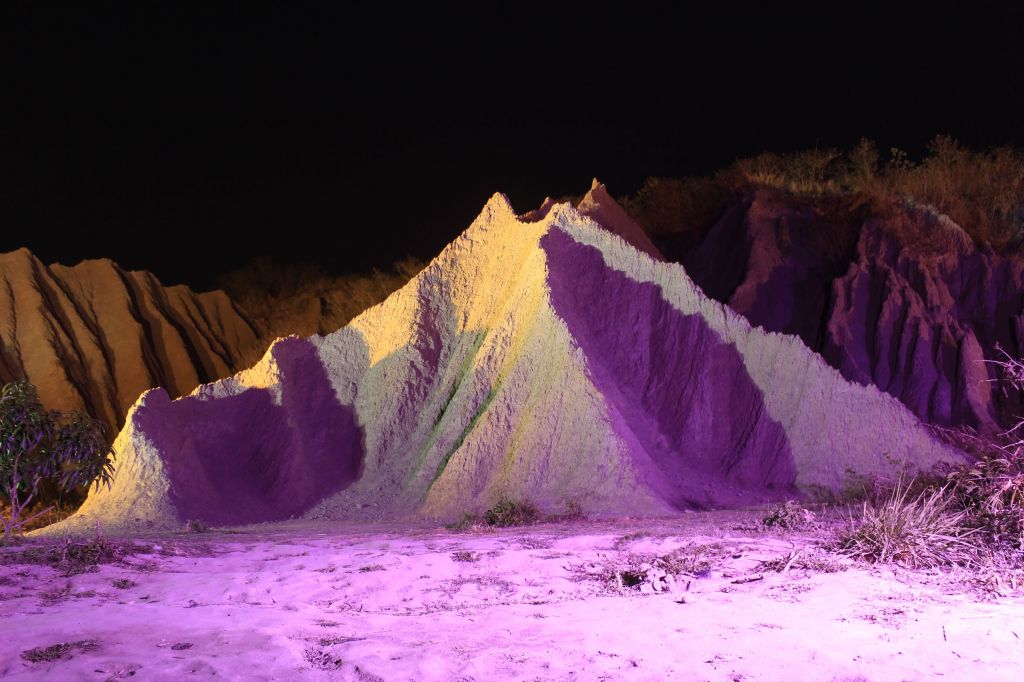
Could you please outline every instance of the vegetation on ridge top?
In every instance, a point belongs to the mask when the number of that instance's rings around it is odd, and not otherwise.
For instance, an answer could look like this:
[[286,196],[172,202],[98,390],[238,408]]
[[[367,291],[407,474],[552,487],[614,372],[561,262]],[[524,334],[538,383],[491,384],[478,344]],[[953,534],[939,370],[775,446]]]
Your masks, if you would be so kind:
[[1015,251],[1024,232],[1024,153],[1006,146],[979,152],[968,149],[949,136],[937,136],[928,146],[928,154],[916,161],[896,147],[883,154],[872,140],[863,139],[850,150],[816,149],[788,154],[765,153],[737,161],[731,166],[706,177],[649,178],[637,193],[622,200],[627,210],[655,239],[708,228],[729,201],[758,187],[773,188],[833,211],[886,215],[897,202],[908,200],[929,205],[958,223],[977,244],[988,243],[999,252]]

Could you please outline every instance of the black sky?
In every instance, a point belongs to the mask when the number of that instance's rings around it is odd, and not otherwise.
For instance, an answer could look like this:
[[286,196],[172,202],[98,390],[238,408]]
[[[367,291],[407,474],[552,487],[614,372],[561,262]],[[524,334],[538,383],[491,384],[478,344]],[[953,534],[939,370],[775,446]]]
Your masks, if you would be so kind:
[[849,145],[864,135],[917,153],[937,133],[948,133],[973,146],[1024,145],[1024,13],[1012,3],[942,2],[882,12],[836,3],[764,9],[717,5],[717,11],[662,14],[633,3],[555,16],[549,8],[512,5],[492,13],[439,15],[436,3],[417,15],[392,3],[283,3],[275,10],[256,9],[254,3],[87,3],[14,2],[2,10],[3,90],[0,114],[0,252],[27,245],[46,262],[73,263],[87,257],[110,257],[127,267],[153,270],[166,282],[208,287],[217,274],[259,256],[318,262],[336,273],[383,266],[407,254],[431,257],[469,223],[492,192],[505,191],[522,211],[545,197],[582,192],[595,175],[618,194],[633,192],[646,176],[699,174],[761,151]]

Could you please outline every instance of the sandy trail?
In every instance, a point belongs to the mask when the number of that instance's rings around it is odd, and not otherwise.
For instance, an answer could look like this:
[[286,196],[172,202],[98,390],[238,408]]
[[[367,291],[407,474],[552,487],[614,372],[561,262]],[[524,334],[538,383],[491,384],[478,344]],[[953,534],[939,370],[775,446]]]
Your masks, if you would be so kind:
[[[12,554],[32,544],[0,550],[0,677],[7,679],[135,679],[358,680],[823,680],[1024,679],[1024,597],[982,598],[954,588],[946,576],[860,567],[825,573],[839,567],[816,551],[811,535],[758,533],[738,529],[757,517],[746,511],[656,520],[584,521],[462,533],[427,527],[293,526],[255,527],[241,532],[154,536],[138,540],[153,546],[119,564],[101,565],[98,571],[67,577],[49,566],[12,563]],[[671,592],[651,593],[650,581],[620,590],[613,573],[673,553],[688,569]],[[21,655],[34,648],[78,642],[58,660],[31,663]],[[761,561],[792,558],[788,572],[765,569]]]

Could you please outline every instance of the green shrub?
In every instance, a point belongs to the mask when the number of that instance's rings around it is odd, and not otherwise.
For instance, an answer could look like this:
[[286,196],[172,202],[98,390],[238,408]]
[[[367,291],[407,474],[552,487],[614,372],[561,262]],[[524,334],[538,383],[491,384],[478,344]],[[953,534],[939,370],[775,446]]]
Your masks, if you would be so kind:
[[16,381],[5,385],[0,393],[0,496],[8,506],[7,519],[1,519],[5,537],[10,537],[31,521],[49,512],[49,507],[26,518],[23,514],[35,501],[42,485],[48,484],[68,493],[79,487],[103,483],[110,484],[113,471],[111,446],[104,438],[104,426],[82,412],[63,413],[44,409],[39,399],[35,387],[27,381]]
[[536,521],[540,515],[539,511],[530,501],[515,501],[508,499],[502,499],[484,513],[483,519],[486,524],[491,526],[506,527],[527,525]]

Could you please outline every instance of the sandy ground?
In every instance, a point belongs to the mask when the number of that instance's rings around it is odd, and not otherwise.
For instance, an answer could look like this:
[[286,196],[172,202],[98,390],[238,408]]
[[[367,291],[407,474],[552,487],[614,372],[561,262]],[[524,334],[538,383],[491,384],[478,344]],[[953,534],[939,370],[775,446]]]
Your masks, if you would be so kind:
[[[435,527],[281,526],[135,539],[146,551],[83,574],[68,576],[49,566],[15,563],[13,555],[37,543],[0,549],[0,678],[16,680],[178,679],[303,680],[727,680],[1024,680],[1024,596],[980,596],[942,574],[844,565],[815,550],[813,535],[750,532],[751,513],[718,513],[657,520],[575,521],[513,529],[455,532]],[[55,661],[29,662],[23,653],[63,643],[72,644]],[[658,555],[675,557],[673,579],[658,574]],[[645,570],[647,577],[634,586],[618,586],[624,569],[627,580]]]

